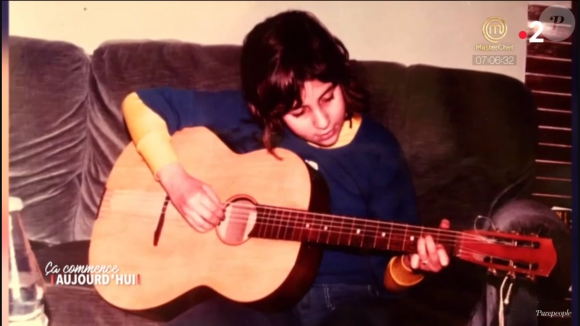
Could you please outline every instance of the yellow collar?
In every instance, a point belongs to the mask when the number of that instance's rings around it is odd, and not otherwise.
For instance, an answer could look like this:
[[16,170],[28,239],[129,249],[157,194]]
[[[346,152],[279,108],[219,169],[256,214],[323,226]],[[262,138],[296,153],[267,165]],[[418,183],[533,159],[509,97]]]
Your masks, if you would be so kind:
[[[337,141],[333,146],[326,148],[333,149],[345,146],[352,142],[356,135],[360,127],[362,119],[361,115],[355,114],[352,118],[352,120],[347,120],[345,120]],[[310,143],[309,144],[316,147],[321,147],[314,144]],[[351,127],[351,121],[353,122]]]

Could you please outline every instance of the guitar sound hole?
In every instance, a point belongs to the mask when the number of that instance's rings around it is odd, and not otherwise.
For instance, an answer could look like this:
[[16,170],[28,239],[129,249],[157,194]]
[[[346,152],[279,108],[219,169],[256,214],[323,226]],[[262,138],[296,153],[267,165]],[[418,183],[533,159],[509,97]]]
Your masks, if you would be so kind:
[[249,239],[249,235],[256,223],[257,215],[257,208],[252,200],[245,198],[238,198],[228,202],[225,211],[225,218],[216,229],[219,237],[223,242],[229,245],[240,245]]

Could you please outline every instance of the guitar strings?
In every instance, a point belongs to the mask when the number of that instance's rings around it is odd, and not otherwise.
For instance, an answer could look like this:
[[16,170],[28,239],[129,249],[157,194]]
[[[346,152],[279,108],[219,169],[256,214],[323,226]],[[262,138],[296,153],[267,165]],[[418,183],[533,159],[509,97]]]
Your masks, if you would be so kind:
[[[461,243],[466,244],[481,243],[483,242],[491,244],[496,243],[503,244],[493,240],[491,240],[484,237],[475,237],[469,238],[470,234],[465,234],[469,237],[463,239]],[[402,230],[394,228],[391,234],[391,242],[402,242],[403,234]],[[247,224],[247,217],[241,218],[238,216],[232,216],[229,223],[232,224],[240,224],[238,225]],[[439,242],[451,241],[455,242],[458,238],[456,236],[444,235],[438,238]],[[138,214],[115,213],[111,214],[110,212],[108,215],[119,215],[123,217],[135,217],[141,219],[144,217]],[[318,232],[321,230],[314,230],[311,228],[296,226],[293,230],[303,231]],[[267,219],[260,218],[267,221],[264,223],[260,223],[260,225],[267,226],[280,226],[280,224],[270,223],[271,219]],[[333,231],[332,234],[339,235],[353,235],[353,232],[340,231]],[[183,219],[181,219],[176,221],[188,223]],[[369,237],[369,235],[357,235],[363,237]],[[103,208],[103,212],[107,213],[107,210]],[[171,220],[166,220],[166,222],[173,221]],[[310,224],[317,225],[316,223],[312,223]]]
[[[481,236],[468,233],[464,231],[460,231],[438,228],[433,228],[422,226],[408,225],[389,221],[369,220],[353,217],[312,212],[304,210],[279,208],[274,206],[247,204],[233,202],[231,203],[223,203],[224,208],[229,205],[232,206],[246,208],[253,210],[262,208],[274,210],[278,212],[287,212],[295,214],[303,214],[314,217],[333,218],[331,219],[340,221],[340,220],[352,222],[353,227],[360,226],[360,223],[371,224],[377,226],[381,225],[388,226],[394,230],[413,230],[422,229],[421,231],[428,229],[436,230],[440,234],[446,234],[452,236],[456,236],[460,235],[470,237],[477,239],[481,239]],[[131,197],[135,196],[132,192],[115,190],[114,195],[116,197],[120,197],[119,194]],[[279,216],[267,218],[271,221],[279,221],[284,219],[278,219]],[[144,195],[151,195],[159,198],[160,194],[153,194],[148,193],[144,194],[139,194],[139,196]],[[107,200],[107,194],[102,201]],[[162,205],[159,205],[160,211]],[[262,220],[265,217],[260,216]],[[306,220],[306,217],[300,219]],[[156,202],[155,206],[159,206]]]
[[[352,228],[359,227],[359,229],[368,229],[373,226],[378,228],[381,225],[390,226],[389,233],[415,231],[421,228],[421,235],[426,230],[433,230],[438,232],[438,238],[442,240],[448,238],[455,240],[459,237],[470,238],[474,239],[478,242],[486,241],[489,243],[499,242],[499,241],[486,238],[484,235],[477,235],[465,232],[452,230],[431,228],[422,226],[405,225],[392,222],[369,220],[361,220],[356,218],[342,217],[336,216],[340,219],[352,221]],[[265,221],[265,223],[260,223],[261,225],[281,227],[284,221],[297,221],[306,222],[308,217],[298,217],[294,216],[291,220],[284,216],[281,217],[275,214],[260,214],[259,218],[260,222]],[[247,215],[238,211],[236,215],[230,214],[230,221],[240,223],[244,223],[248,220]],[[246,205],[235,203],[233,205],[251,209],[252,212],[256,206],[252,205]],[[325,225],[312,220],[310,225],[317,226],[325,226]],[[308,228],[295,226],[294,229],[300,229],[311,230]],[[339,234],[350,234],[352,232],[344,231]],[[329,226],[333,228],[341,228],[334,225]],[[295,212],[292,210],[286,210],[290,212]],[[316,215],[327,215],[319,213]],[[335,230],[331,232],[338,234]],[[368,226],[362,225],[360,223],[366,224]]]
[[[459,231],[446,229],[421,226],[409,225],[388,221],[375,220],[313,212],[297,209],[280,208],[280,207],[257,204],[244,204],[236,202],[222,204],[223,208],[228,206],[246,208],[251,211],[265,209],[275,212],[267,217],[260,213],[260,221],[275,221],[271,224],[261,223],[269,226],[282,226],[282,222],[279,225],[275,222],[290,221],[287,217],[292,217],[292,221],[298,220],[306,222],[309,217],[317,217],[330,218],[333,220],[330,224],[334,224],[336,220],[341,221],[344,226],[346,220],[352,222],[352,228],[365,229],[372,227],[379,229],[381,225],[386,227],[388,226],[391,233],[395,230],[408,232],[420,230],[421,234],[426,230],[431,230],[436,232],[441,235],[456,239],[460,236],[466,238],[476,239],[478,243],[485,239],[490,243],[501,243],[494,239],[489,239],[483,235],[472,234],[465,231]],[[116,190],[113,194],[109,191],[105,196],[103,201],[107,200],[111,195],[115,197],[121,197],[118,195],[133,197],[136,195],[131,191],[122,191]],[[524,237],[517,240],[526,241],[530,241],[540,239],[537,237]],[[147,195],[145,196],[154,196],[159,199],[161,194],[145,193],[141,193],[137,196]],[[291,214],[303,214],[308,216],[283,216],[285,211]],[[310,224],[317,226],[326,226],[317,222],[312,220]],[[232,220],[240,217],[238,216],[234,217],[230,216]],[[350,234],[350,232],[342,232],[342,234]],[[248,220],[245,216],[242,220]]]
[[[308,230],[317,232],[326,231],[333,234],[342,235],[358,235],[353,232],[345,230],[344,224],[342,227],[334,223],[327,225],[314,221],[307,222],[307,218],[297,217],[293,217],[290,219],[286,217],[272,216],[272,214],[259,214],[256,224],[268,227],[275,227],[279,228],[283,227],[290,228],[297,230]],[[465,240],[470,239],[475,240],[473,243],[485,241],[490,242],[494,241],[481,236],[466,233],[456,232],[452,234],[444,232],[451,230],[439,229],[435,229],[424,227],[407,227],[392,223],[388,230],[377,228],[382,224],[376,223],[367,223],[367,226],[358,225],[360,229],[366,229],[367,233],[375,226],[377,234],[385,233],[389,233],[391,237],[396,236],[400,236],[405,237],[405,232],[410,236],[414,235],[409,231],[421,229],[421,235],[425,234],[424,230],[437,230],[437,239],[441,240],[450,239],[455,241],[462,236]],[[249,219],[247,213],[242,213],[238,211],[228,214],[228,223],[246,224]],[[307,224],[312,227],[300,226]],[[352,227],[347,227],[356,229],[356,224]],[[322,228],[327,226],[327,231]],[[101,210],[105,213],[105,207]],[[295,225],[288,225],[288,222],[289,222]],[[359,236],[363,236],[361,233]]]
[[[454,256],[465,255],[484,256],[501,260],[507,260],[501,256],[491,255],[486,252],[476,250],[469,248],[465,248],[461,247],[461,249],[455,251]],[[492,267],[503,270],[513,270],[513,267],[499,264],[487,263],[479,261],[474,262],[487,267]],[[115,212],[108,216],[119,216],[120,218],[133,217],[141,219],[143,215],[135,214],[123,214]],[[416,242],[412,242],[413,246],[405,246],[406,252],[414,252],[416,249]],[[481,243],[481,241],[468,240],[470,241],[462,241],[461,244]],[[398,252],[403,250],[395,248],[391,249],[387,248],[386,251],[391,251]],[[284,241],[303,242],[300,240],[296,240],[278,239],[279,240]],[[121,234],[125,231],[120,231],[112,233],[108,235]],[[184,220],[180,219],[178,220],[173,220],[182,223],[188,223]],[[311,239],[304,242],[321,242]],[[352,234],[348,232],[337,232],[340,234]],[[522,272],[524,269],[520,267],[516,272]],[[257,239],[275,240],[277,239],[259,238]],[[322,242],[325,244],[333,245],[332,243]],[[381,249],[380,245],[379,247],[375,247],[372,249]],[[241,223],[237,219],[234,223]],[[306,229],[302,228],[302,230],[312,230],[310,229]],[[528,262],[522,262],[525,263],[531,264]],[[400,242],[402,240],[395,240]],[[167,226],[171,227],[171,224]],[[253,237],[251,238],[255,239],[257,238]],[[351,241],[355,243],[357,241]],[[339,246],[341,244],[335,244]]]

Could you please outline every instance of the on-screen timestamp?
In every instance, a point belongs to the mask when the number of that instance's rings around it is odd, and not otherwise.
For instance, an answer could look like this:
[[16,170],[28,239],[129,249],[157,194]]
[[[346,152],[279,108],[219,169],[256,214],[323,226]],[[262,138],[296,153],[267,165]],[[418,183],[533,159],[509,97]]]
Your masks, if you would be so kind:
[[517,65],[517,55],[473,55],[472,64],[480,66],[487,65]]

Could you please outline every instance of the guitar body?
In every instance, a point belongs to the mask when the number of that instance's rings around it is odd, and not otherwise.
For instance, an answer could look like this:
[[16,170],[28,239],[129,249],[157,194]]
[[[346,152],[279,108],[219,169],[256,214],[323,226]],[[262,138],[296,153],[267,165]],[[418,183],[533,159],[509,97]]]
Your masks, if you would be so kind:
[[[95,284],[95,288],[102,298],[114,306],[143,314],[155,319],[171,318],[210,295],[217,293],[232,300],[260,306],[264,309],[273,309],[294,303],[302,297],[314,280],[321,257],[320,249],[299,242],[272,240],[251,237],[254,218],[252,212],[242,214],[233,210],[226,210],[226,220],[216,229],[203,234],[195,231],[177,211],[166,197],[165,191],[153,177],[147,165],[131,143],[121,154],[114,166],[108,180],[92,235],[89,256],[89,265],[117,265],[119,274],[139,274],[139,285],[117,285],[113,280],[108,284]],[[321,212],[326,212],[329,206],[328,191],[323,179],[301,159],[290,151],[277,148],[276,152],[283,160],[277,159],[264,150],[242,155],[233,152],[211,131],[202,127],[186,129],[175,134],[171,141],[180,161],[191,175],[212,186],[222,202],[255,203]],[[154,240],[157,231],[159,241]]]

